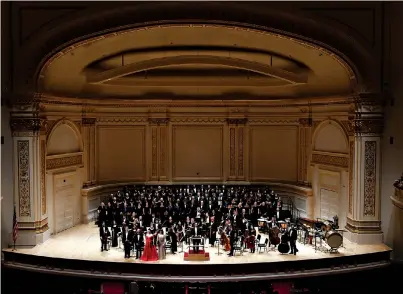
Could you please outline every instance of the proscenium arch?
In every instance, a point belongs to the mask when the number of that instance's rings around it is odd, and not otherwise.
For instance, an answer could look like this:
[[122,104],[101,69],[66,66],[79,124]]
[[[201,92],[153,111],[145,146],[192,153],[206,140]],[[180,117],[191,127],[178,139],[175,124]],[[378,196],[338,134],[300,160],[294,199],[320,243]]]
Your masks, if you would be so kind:
[[51,140],[52,136],[54,133],[54,132],[59,126],[64,125],[68,126],[74,133],[79,144],[80,153],[81,152],[83,152],[84,148],[83,140],[79,129],[78,128],[76,124],[68,119],[64,118],[58,120],[52,128],[48,135],[47,134],[46,143],[46,150],[48,150],[49,143]]
[[[100,37],[104,34],[109,32],[152,24],[183,21],[187,22],[197,19],[202,19],[206,23],[220,22],[224,24],[249,23],[246,26],[274,32],[287,36],[293,36],[328,49],[345,61],[353,71],[360,85],[363,84],[370,85],[371,79],[372,57],[368,49],[344,32],[321,22],[312,20],[312,16],[306,16],[297,11],[285,12],[271,7],[266,9],[233,3],[229,7],[226,3],[198,2],[198,9],[194,9],[193,3],[179,2],[161,2],[159,3],[144,3],[116,8],[115,7],[87,9],[75,12],[72,16],[62,20],[56,26],[53,22],[47,26],[45,25],[41,31],[25,43],[23,50],[23,57],[16,66],[21,69],[21,86],[31,90],[37,90],[36,83],[39,72],[48,59],[65,48],[83,40],[93,37]],[[31,50],[40,44],[39,50]],[[64,40],[70,40],[67,44]],[[309,32],[309,39],[306,33]],[[290,27],[293,34],[290,33]]]
[[335,125],[338,129],[340,129],[344,136],[343,137],[347,146],[349,146],[349,136],[344,127],[339,121],[332,119],[328,119],[319,123],[314,130],[313,134],[312,135],[312,142],[311,142],[313,149],[314,152],[315,150],[315,144],[319,131],[321,131],[325,125],[331,124]]
[[300,83],[307,83],[307,75],[301,74],[297,74],[283,70],[267,65],[237,58],[206,55],[184,55],[180,56],[171,56],[151,59],[140,62],[130,64],[102,72],[93,76],[88,79],[88,82],[93,83],[100,83],[145,70],[176,65],[205,64],[214,65],[222,65],[230,67],[248,70],[254,72],[268,76],[274,77],[287,82],[295,84]]

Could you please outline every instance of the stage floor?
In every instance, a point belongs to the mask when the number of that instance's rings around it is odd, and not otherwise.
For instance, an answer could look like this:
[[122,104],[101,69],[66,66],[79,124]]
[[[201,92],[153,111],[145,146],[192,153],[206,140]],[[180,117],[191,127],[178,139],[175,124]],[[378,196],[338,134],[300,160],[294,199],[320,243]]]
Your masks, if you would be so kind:
[[[153,262],[144,262],[133,258],[125,259],[123,249],[117,248],[112,248],[108,251],[100,252],[99,228],[92,223],[87,225],[80,225],[53,236],[45,242],[32,248],[18,248],[13,254],[23,254],[46,257],[92,261],[113,262],[159,264],[173,265],[194,264],[237,264],[268,263],[275,262],[313,260],[342,257],[375,253],[386,252],[390,251],[389,247],[383,244],[369,245],[360,245],[350,242],[344,238],[344,246],[334,253],[323,252],[319,250],[315,252],[315,247],[311,245],[298,243],[297,247],[299,251],[297,255],[285,254],[281,254],[277,251],[271,251],[259,253],[257,248],[256,253],[250,253],[248,249],[240,256],[238,252],[235,257],[229,257],[220,245],[220,253],[218,256],[217,247],[206,246],[206,251],[210,253],[210,261],[184,261],[184,253],[178,253],[174,255],[167,252],[167,259]],[[5,249],[2,251],[11,252],[13,249]],[[266,235],[262,234],[262,243]]]

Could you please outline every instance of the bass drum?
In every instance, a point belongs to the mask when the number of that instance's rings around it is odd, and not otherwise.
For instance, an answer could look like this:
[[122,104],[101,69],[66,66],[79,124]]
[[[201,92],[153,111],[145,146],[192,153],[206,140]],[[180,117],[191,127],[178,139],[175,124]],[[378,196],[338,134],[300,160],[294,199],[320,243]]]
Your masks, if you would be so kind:
[[283,254],[285,254],[289,252],[290,251],[290,247],[288,243],[280,243],[278,246],[278,251]]
[[342,244],[343,242],[343,238],[341,234],[335,231],[328,231],[327,233],[326,231],[325,238],[326,242],[329,246],[330,248],[335,249],[339,248]]

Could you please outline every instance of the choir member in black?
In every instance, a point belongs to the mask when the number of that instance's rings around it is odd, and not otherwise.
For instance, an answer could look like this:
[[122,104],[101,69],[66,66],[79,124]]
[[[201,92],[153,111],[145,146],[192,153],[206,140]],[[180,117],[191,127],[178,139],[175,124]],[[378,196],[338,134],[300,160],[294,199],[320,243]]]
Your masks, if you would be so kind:
[[118,247],[118,236],[121,231],[120,232],[120,227],[118,227],[116,221],[113,221],[112,232],[112,247]]
[[195,253],[197,253],[199,252],[200,238],[199,238],[201,235],[201,231],[196,222],[194,223],[194,227],[191,232],[191,237],[197,237],[193,239],[192,238],[194,247],[193,249]]
[[97,213],[98,211],[98,226],[101,227],[103,222],[107,221],[106,220],[106,208],[104,202],[101,202],[101,204],[98,208]]
[[174,231],[173,227],[169,228],[168,234],[170,238],[171,242],[171,252],[172,254],[176,254],[177,250],[177,246],[178,240],[177,235]]
[[125,226],[124,231],[122,234],[122,241],[124,245],[124,258],[130,258],[130,253],[133,242],[133,231],[128,229],[128,226]]
[[237,229],[231,226],[230,227],[230,234],[229,232],[230,238],[230,247],[231,245],[230,254],[229,252],[228,256],[233,256],[234,254],[234,249],[236,242],[238,238],[237,231]]
[[290,250],[291,250],[290,253],[291,254],[297,255],[296,254],[298,251],[297,246],[296,248],[297,234],[297,230],[295,226],[293,225],[290,230],[289,232],[289,236]]
[[138,229],[136,233],[133,238],[136,251],[136,259],[139,259],[141,256],[144,246],[144,237],[141,229]]
[[100,228],[100,233],[101,247],[101,251],[108,251],[107,245],[108,239],[108,238],[110,235],[110,233],[108,229],[105,224],[106,223],[102,223],[101,227]]

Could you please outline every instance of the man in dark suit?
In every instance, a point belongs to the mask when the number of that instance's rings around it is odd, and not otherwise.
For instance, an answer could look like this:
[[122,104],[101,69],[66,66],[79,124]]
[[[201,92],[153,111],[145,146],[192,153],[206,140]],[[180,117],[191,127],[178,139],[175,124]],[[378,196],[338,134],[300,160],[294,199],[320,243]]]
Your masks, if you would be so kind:
[[110,232],[106,226],[105,222],[103,222],[100,228],[100,233],[101,247],[101,251],[108,251],[107,245],[108,239],[109,235],[110,237]]
[[[198,228],[196,221],[194,224],[194,226],[191,232],[192,237],[200,237],[201,235],[201,230],[202,229]],[[193,250],[194,250],[195,253],[198,253],[199,251],[199,246],[197,245],[200,245],[200,238],[195,238],[197,239],[193,239],[193,245],[195,246]]]
[[133,231],[129,230],[127,226],[126,225],[124,231],[122,234],[122,241],[124,245],[124,258],[130,258],[130,255],[131,247],[133,243]]
[[230,231],[231,229],[229,236],[230,234],[230,248],[231,246],[230,253],[229,252],[228,256],[233,256],[234,254],[234,250],[235,244],[237,240],[238,236],[237,235],[237,229],[233,227],[230,227]]
[[292,254],[297,255],[295,254],[299,251],[298,250],[296,246],[297,236],[297,231],[295,226],[293,225],[290,230],[289,234],[289,238],[290,248],[291,249],[290,254]]
[[142,232],[139,228],[134,236],[134,242],[136,249],[136,259],[139,259],[141,256],[143,250],[144,244],[144,237]]

